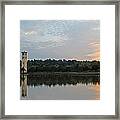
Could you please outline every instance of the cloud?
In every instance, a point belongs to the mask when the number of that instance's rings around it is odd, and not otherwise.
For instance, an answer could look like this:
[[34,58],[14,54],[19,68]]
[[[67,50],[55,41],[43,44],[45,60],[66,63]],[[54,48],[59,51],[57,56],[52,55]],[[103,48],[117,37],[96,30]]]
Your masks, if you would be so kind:
[[[100,47],[100,43],[98,42],[92,42],[88,44],[88,46],[96,48]],[[98,41],[98,40],[97,39],[97,41]]]
[[38,49],[49,48],[59,47],[64,45],[65,43],[66,38],[62,36],[54,36],[50,37],[51,38],[44,40],[43,38],[42,40],[38,42]]
[[24,39],[24,44],[22,41],[21,43],[22,49],[24,46],[24,49],[29,47],[30,48],[34,50],[37,50],[51,48],[60,47],[64,45],[65,45],[65,43],[66,37],[62,36],[53,36],[49,38],[44,37],[38,38],[27,37],[25,41]]
[[90,58],[92,60],[100,60],[100,43],[98,42],[92,42],[87,45],[91,48],[89,49],[93,49],[93,51],[92,52],[87,54],[86,56]]
[[23,33],[26,35],[36,35],[38,33],[35,31],[28,31]]
[[88,57],[92,60],[100,60],[100,52],[99,51],[95,51],[95,52],[87,55],[87,57]]
[[51,57],[59,58],[63,57],[68,58],[82,59],[82,58],[87,60],[88,59],[92,59],[92,57],[96,58],[95,57],[94,55],[96,51],[99,51],[99,29],[98,31],[99,26],[99,22],[95,20],[70,20],[24,20],[26,21],[23,20],[20,25],[20,39],[21,51],[25,50],[30,51],[31,57],[32,55],[34,59],[34,55],[41,57],[41,55],[44,59],[44,55],[46,57],[47,55]]
[[93,28],[91,29],[96,31],[101,29],[98,27],[94,27],[96,28]]

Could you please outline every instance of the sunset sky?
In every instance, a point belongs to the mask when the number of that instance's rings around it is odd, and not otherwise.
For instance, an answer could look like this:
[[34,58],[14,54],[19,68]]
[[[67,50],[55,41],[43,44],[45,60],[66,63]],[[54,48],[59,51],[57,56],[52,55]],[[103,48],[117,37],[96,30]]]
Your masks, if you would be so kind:
[[20,51],[28,51],[29,57],[29,59],[49,59],[47,58],[54,59],[67,59],[86,60],[99,60],[100,58],[100,21],[98,20],[21,20],[20,23]]

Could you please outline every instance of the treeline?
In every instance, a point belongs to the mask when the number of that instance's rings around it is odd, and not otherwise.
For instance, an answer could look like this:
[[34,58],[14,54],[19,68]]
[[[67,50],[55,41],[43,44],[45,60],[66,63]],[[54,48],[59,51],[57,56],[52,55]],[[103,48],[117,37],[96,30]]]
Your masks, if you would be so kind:
[[85,61],[69,60],[64,60],[66,59],[60,60],[51,59],[41,60],[37,60],[33,59],[35,60],[28,60],[28,72],[99,72],[100,70],[100,61]]

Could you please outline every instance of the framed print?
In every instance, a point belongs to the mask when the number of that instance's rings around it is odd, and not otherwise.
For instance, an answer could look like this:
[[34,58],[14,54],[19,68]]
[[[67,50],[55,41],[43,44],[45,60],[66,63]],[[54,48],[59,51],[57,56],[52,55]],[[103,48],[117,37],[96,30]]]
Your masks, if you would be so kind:
[[1,118],[16,119],[82,119],[110,119],[119,119],[119,92],[118,94],[119,84],[118,58],[119,44],[119,1],[52,1],[15,1],[17,2],[9,1],[5,1],[0,4],[2,4],[1,21],[2,19],[1,30],[1,52],[2,50],[1,60],[2,64],[1,69]]

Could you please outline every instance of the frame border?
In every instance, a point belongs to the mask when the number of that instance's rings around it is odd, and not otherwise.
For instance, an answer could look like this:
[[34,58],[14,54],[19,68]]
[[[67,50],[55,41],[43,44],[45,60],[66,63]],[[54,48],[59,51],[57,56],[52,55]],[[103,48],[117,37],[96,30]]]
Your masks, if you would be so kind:
[[[119,19],[120,9],[120,1],[118,0],[103,0],[99,1],[99,0],[94,1],[88,0],[90,1],[84,0],[76,0],[78,1],[70,0],[61,1],[53,0],[46,0],[44,1],[2,1],[1,4],[1,41],[1,53],[0,55],[1,59],[0,63],[1,61],[0,67],[1,71],[1,75],[0,86],[1,86],[0,93],[0,118],[5,119],[119,119],[119,98],[119,33],[120,35],[119,31],[120,23]],[[115,115],[5,115],[5,5],[115,5]]]

